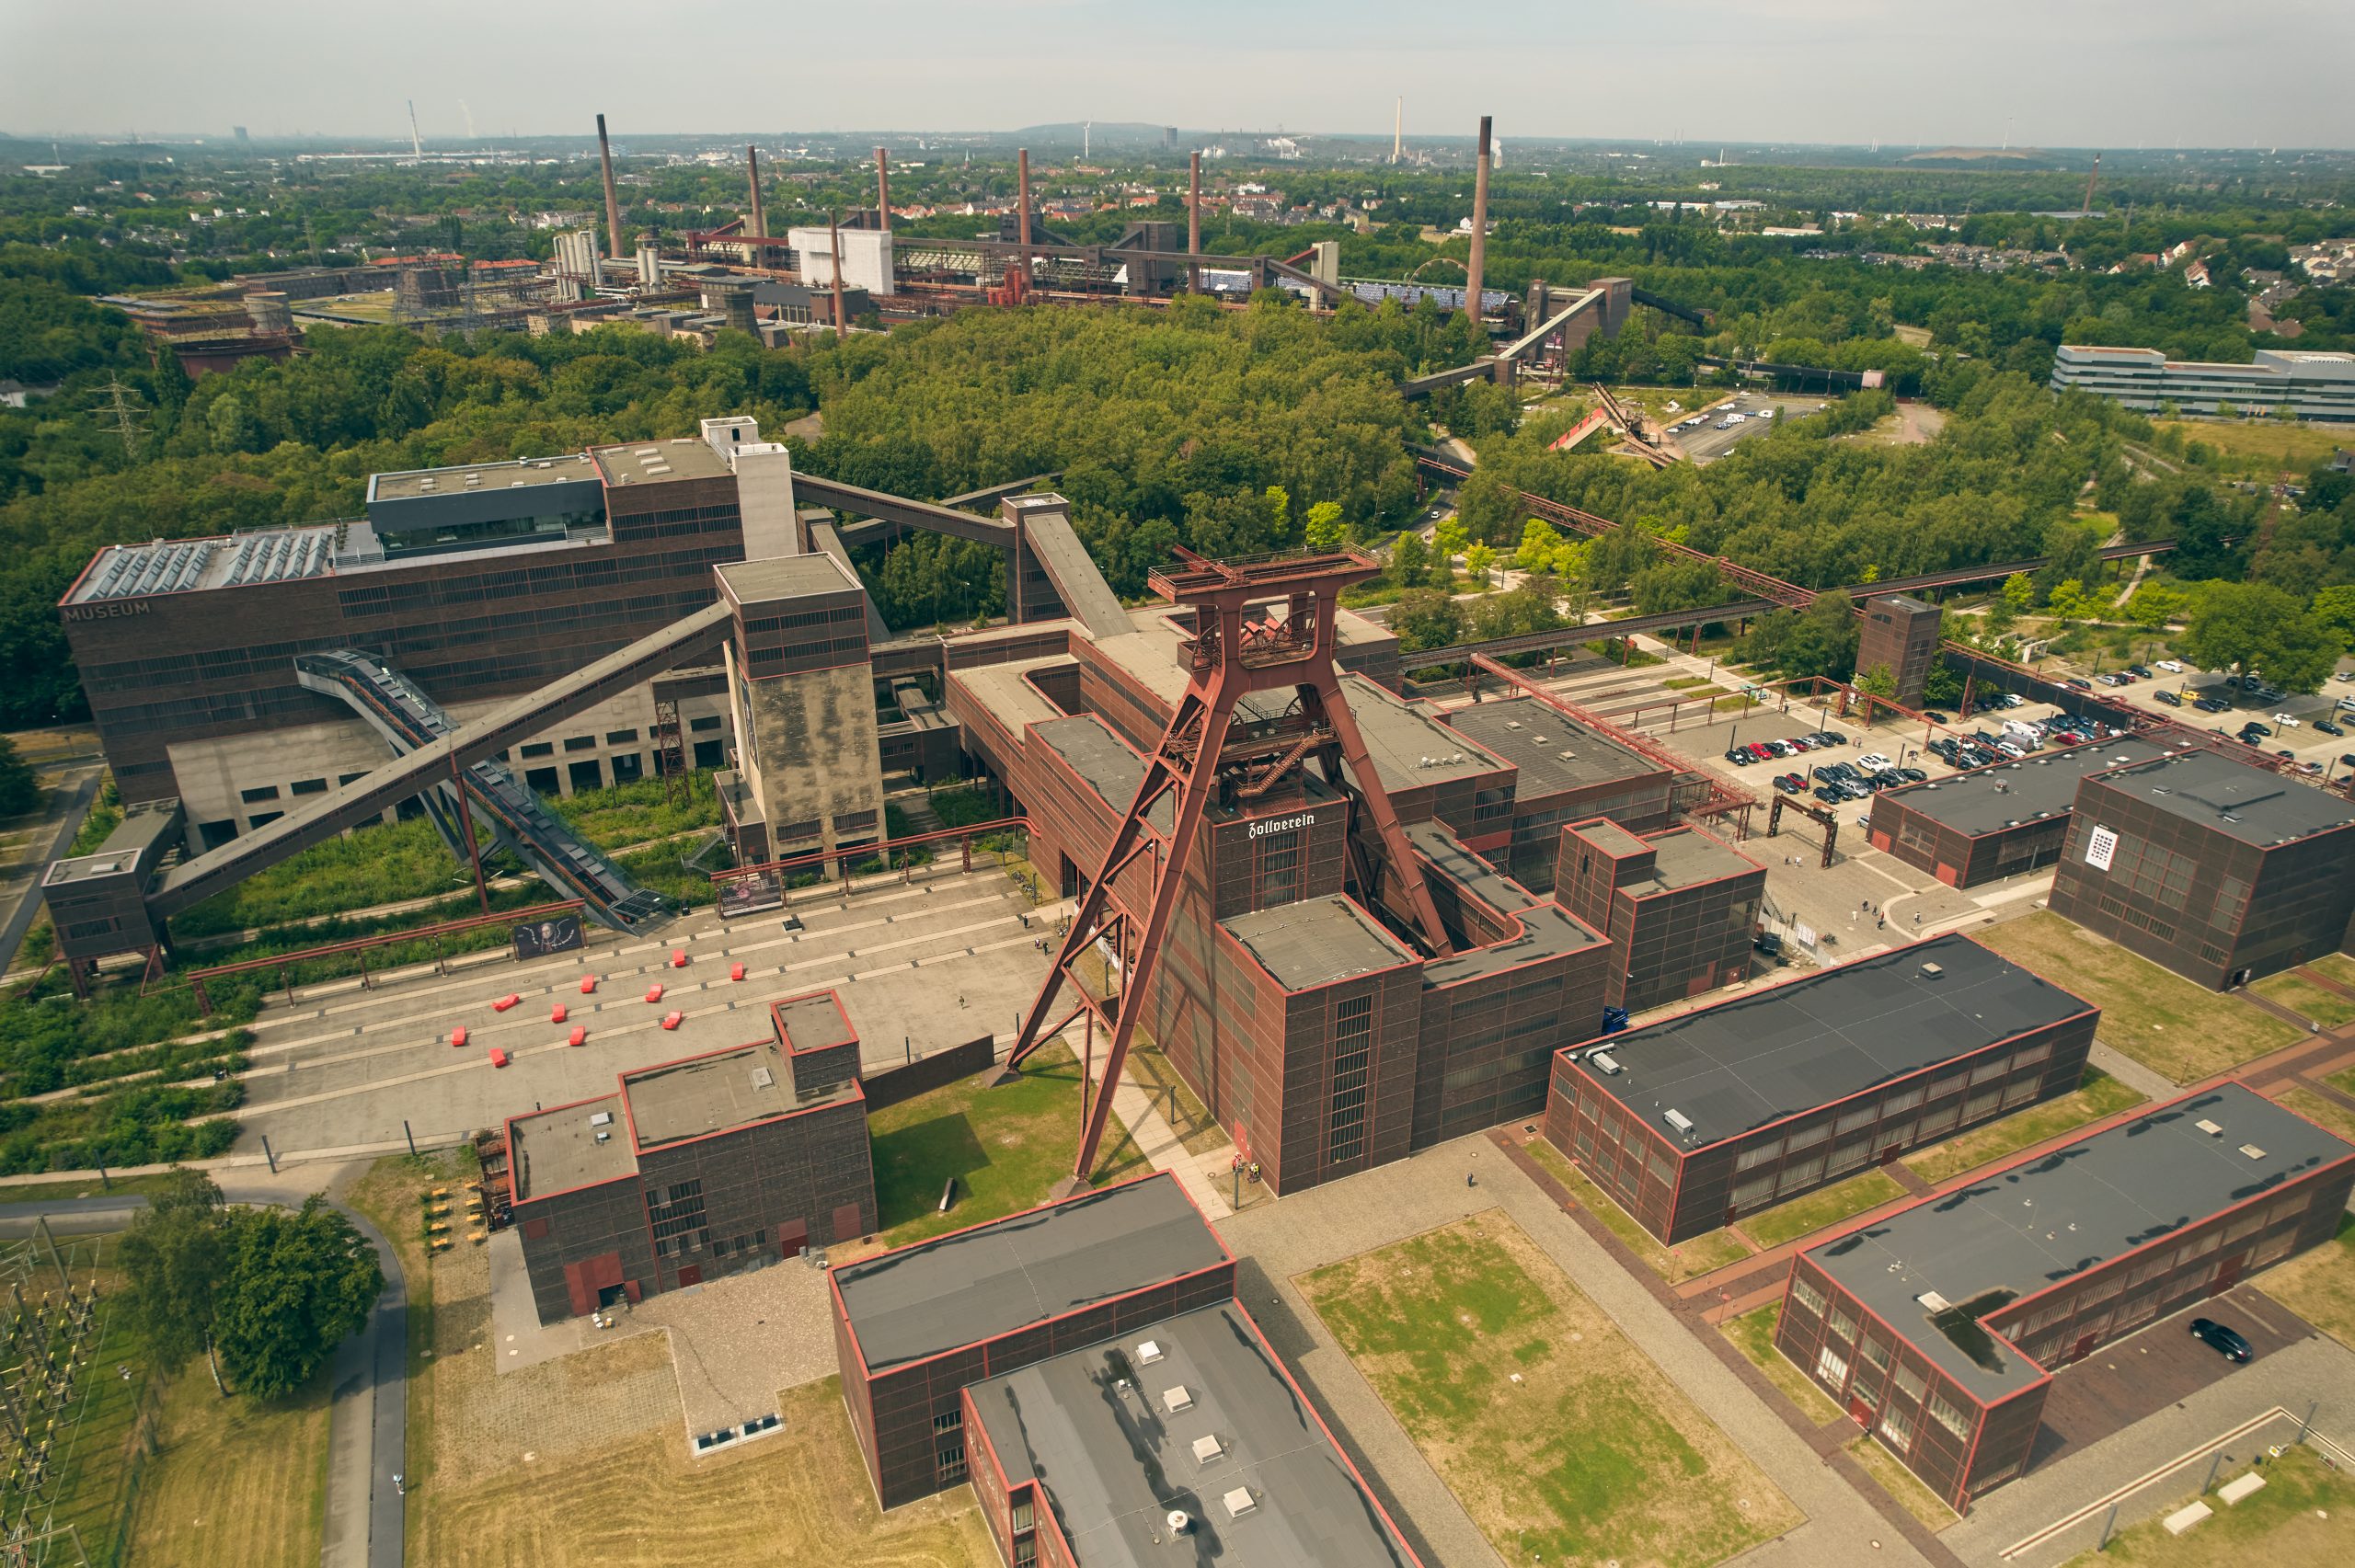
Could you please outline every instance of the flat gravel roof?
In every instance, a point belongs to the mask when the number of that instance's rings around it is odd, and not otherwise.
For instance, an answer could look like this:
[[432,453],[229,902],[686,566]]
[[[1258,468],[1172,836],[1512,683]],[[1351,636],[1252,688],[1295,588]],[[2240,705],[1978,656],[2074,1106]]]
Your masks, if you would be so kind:
[[2016,1036],[2094,1011],[2090,1004],[1958,933],[1880,954],[1595,1041],[1622,1069],[1608,1074],[1581,1054],[1581,1069],[1604,1092],[1673,1138],[1662,1117],[1673,1109],[1694,1124],[1691,1149],[1703,1148]]
[[1281,986],[1294,991],[1413,962],[1419,957],[1392,937],[1350,899],[1337,895],[1313,898],[1233,917],[1221,923]]
[[1165,1173],[840,1266],[832,1272],[866,1365],[871,1374],[999,1336],[1112,1298],[1191,1275],[1229,1261],[1229,1254],[1171,1176]]
[[1520,772],[1517,795],[1522,800],[1624,779],[1667,774],[1669,770],[1567,716],[1557,708],[1533,696],[1478,703],[1449,712],[1444,722]]
[[2144,761],[2165,755],[2163,748],[2135,738],[2115,738],[2095,742],[1885,792],[1884,798],[1972,838],[2009,827],[2067,815],[2072,809],[2080,784],[2088,774],[2131,762]]
[[2003,1299],[1978,1310],[1983,1316],[2354,1153],[2355,1147],[2235,1082],[2178,1101],[1941,1196],[1933,1197],[1808,1252],[1808,1257],[1982,1401],[1995,1400],[2044,1375],[2027,1356],[1967,1323],[1952,1333],[1933,1320],[1944,1310],[1921,1297],[1957,1307],[1999,1293]]
[[2190,822],[2266,848],[2355,823],[2355,808],[2310,786],[2204,749],[2155,761],[2104,779],[2104,785]]
[[[1198,1310],[971,1386],[969,1391],[990,1446],[1012,1485],[1038,1480],[1077,1560],[1092,1568],[1142,1568],[1214,1562],[1266,1568],[1410,1568],[1414,1561],[1241,1308],[1232,1302]],[[1166,1523],[1172,1510],[1190,1517],[1186,1539],[1173,1541]]]

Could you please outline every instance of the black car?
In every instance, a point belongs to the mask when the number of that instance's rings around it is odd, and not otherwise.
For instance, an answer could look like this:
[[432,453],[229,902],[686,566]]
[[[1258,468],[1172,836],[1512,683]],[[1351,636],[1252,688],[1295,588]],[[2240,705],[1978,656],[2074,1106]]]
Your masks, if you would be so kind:
[[2091,681],[2082,678],[2074,676],[2066,678],[2064,683],[2070,688],[2082,691],[2089,691],[2093,690]]
[[2311,722],[2314,728],[2318,732],[2335,737],[2343,737],[2346,732],[2343,727],[2331,719],[2316,719]]
[[2261,738],[2271,736],[2274,732],[2270,727],[2258,721],[2251,720],[2245,723],[2241,729],[2240,734],[2245,737],[2253,735]]
[[2252,1360],[2253,1351],[2248,1342],[2234,1330],[2211,1319],[2201,1317],[2190,1321],[2189,1331],[2193,1336],[2212,1347],[2228,1360],[2236,1364],[2245,1364]]
[[2166,705],[2179,707],[2183,704],[2183,699],[2175,692],[2160,689],[2153,693],[2155,700]]
[[1818,733],[1817,738],[1826,746],[1838,746],[1845,743],[1847,738],[1840,732],[1826,730]]
[[1924,711],[1923,716],[1927,722],[1942,725],[1951,723],[1949,716],[1942,713],[1934,711]]
[[2193,706],[2200,711],[2212,714],[2227,711],[2229,704],[2210,698],[2200,698],[2194,701]]
[[1817,787],[1810,792],[1814,797],[1827,805],[1835,805],[1841,802],[1844,797],[1837,786],[1829,783]]

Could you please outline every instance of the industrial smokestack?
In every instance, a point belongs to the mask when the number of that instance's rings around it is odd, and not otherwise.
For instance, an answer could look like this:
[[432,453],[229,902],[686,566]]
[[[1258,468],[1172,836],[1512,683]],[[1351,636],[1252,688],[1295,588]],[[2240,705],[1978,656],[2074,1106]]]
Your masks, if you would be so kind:
[[[756,147],[748,143],[747,150],[748,176],[750,186],[751,209],[750,213],[750,234],[755,237],[766,237],[764,215]],[[753,259],[756,265],[761,259],[756,251]]]
[[619,208],[605,119],[601,112],[596,117],[597,131],[609,235],[609,254],[617,258],[625,254]]
[[[1197,151],[1189,155],[1189,255],[1194,257],[1200,256],[1200,153]],[[1201,285],[1200,263],[1190,263],[1189,269],[1189,291],[1199,292]]]
[[878,203],[880,225],[886,232],[892,227],[889,187],[888,148],[879,146],[875,149],[878,186]]
[[1482,321],[1481,301],[1488,187],[1492,141],[1492,118],[1483,115],[1479,126],[1465,303],[1467,315],[1476,329]]
[[1029,168],[1028,148],[1018,149],[1018,262],[1026,274],[1029,268],[1029,247],[1032,242]]
[[843,274],[843,261],[840,234],[839,212],[834,212],[830,223],[830,236],[832,272],[832,291],[835,332],[838,342],[846,338],[847,330]]

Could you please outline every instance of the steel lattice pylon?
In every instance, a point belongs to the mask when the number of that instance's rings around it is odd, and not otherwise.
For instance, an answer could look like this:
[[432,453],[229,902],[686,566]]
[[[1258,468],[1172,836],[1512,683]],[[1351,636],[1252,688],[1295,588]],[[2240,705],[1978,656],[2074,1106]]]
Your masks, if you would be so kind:
[[[1450,941],[1339,684],[1334,656],[1336,603],[1342,588],[1379,574],[1376,562],[1352,550],[1215,564],[1182,551],[1184,567],[1152,574],[1148,585],[1165,600],[1194,610],[1188,684],[1095,876],[1088,885],[1007,1060],[1011,1071],[1083,1010],[1106,1020],[1113,1031],[1101,1093],[1089,1108],[1074,1166],[1074,1185],[1085,1186],[1100,1146],[1116,1082],[1152,985],[1189,856],[1207,807],[1223,786],[1239,800],[1263,795],[1314,753],[1336,784],[1345,772],[1363,802],[1410,920],[1433,955],[1449,953]],[[1116,995],[1097,999],[1071,968],[1098,938],[1109,936],[1124,953],[1130,915],[1106,912],[1113,879],[1153,846],[1144,826],[1150,809],[1173,790],[1177,795],[1167,863],[1156,870],[1149,909]],[[1297,705],[1280,719],[1235,727],[1236,704],[1249,693],[1292,690]],[[1081,1001],[1052,1027],[1044,1026],[1066,982]],[[1359,867],[1360,885],[1373,899],[1381,868]]]

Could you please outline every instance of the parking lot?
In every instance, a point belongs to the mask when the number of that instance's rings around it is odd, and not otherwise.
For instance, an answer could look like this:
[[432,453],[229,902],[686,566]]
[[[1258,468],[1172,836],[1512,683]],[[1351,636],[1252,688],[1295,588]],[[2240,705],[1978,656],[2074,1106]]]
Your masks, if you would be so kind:
[[[1828,407],[1828,399],[1817,396],[1797,396],[1742,391],[1695,414],[1686,416],[1670,430],[1670,442],[1697,465],[1708,464],[1729,453],[1743,441],[1769,432],[1784,420],[1807,417]],[[1739,415],[1739,419],[1729,425],[1728,418]]]
[[[2253,736],[2253,743],[2269,752],[2288,751],[2315,776],[2344,779],[2355,766],[2342,760],[2355,753],[2355,712],[2339,709],[2340,701],[2355,703],[2355,667],[2338,672],[2315,695],[2251,692],[2228,685],[2226,675],[2186,670],[2173,671],[2154,666],[2149,679],[2134,679],[2122,685],[2094,684],[2093,691],[2107,700],[2121,702],[2233,738],[2253,720],[2271,733]],[[2223,705],[2201,709],[2201,701]],[[2335,736],[2324,724],[2342,731]]]

